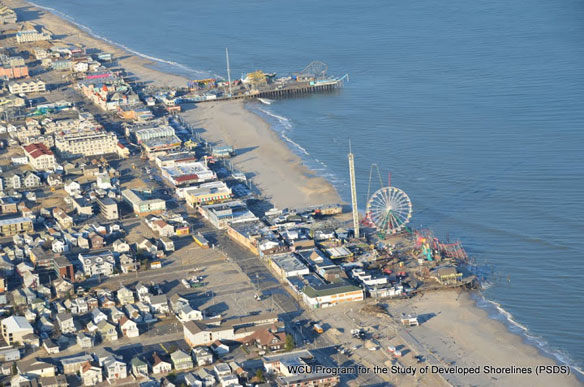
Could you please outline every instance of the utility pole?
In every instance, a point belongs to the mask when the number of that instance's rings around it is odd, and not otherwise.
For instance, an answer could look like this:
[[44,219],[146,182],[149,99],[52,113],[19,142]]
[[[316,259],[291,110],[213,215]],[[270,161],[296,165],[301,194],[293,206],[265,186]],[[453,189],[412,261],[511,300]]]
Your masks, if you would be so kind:
[[348,156],[350,173],[351,196],[352,204],[352,213],[353,219],[354,235],[356,239],[360,236],[358,211],[357,204],[357,198],[355,178],[354,159],[352,152],[351,146],[351,142],[349,140],[349,152]]
[[230,69],[229,58],[228,49],[226,48],[226,55],[227,71],[228,79],[229,91],[230,97],[232,94],[232,90],[230,74]]

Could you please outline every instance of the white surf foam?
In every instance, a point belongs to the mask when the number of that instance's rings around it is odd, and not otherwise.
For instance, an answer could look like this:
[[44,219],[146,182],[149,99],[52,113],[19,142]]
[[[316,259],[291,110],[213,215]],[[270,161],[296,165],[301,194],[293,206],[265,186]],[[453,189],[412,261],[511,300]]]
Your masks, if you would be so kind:
[[496,311],[494,318],[506,324],[511,332],[518,334],[526,339],[527,342],[535,346],[545,354],[555,359],[560,363],[571,367],[576,372],[579,379],[584,380],[584,371],[575,365],[569,355],[559,350],[551,348],[543,338],[533,335],[526,326],[515,320],[513,315],[502,307],[499,303],[488,299],[482,294],[478,297],[476,304],[483,309]]
[[207,71],[194,69],[177,62],[149,55],[138,51],[96,33],[89,27],[78,22],[71,16],[63,12],[50,7],[44,6],[32,2],[28,2],[36,7],[46,10],[64,19],[78,27],[92,36],[133,54],[147,59],[174,67],[181,70],[181,71],[190,73],[194,75],[199,75],[204,77],[211,76],[219,77],[218,76]]

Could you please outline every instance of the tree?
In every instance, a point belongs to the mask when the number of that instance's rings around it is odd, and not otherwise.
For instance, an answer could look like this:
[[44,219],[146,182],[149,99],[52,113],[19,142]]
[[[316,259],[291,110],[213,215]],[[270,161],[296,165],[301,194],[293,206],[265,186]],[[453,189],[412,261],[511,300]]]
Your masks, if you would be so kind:
[[258,381],[258,382],[262,383],[265,382],[264,374],[262,369],[260,368],[256,371],[256,375],[255,376]]
[[11,371],[12,375],[16,375],[18,374],[18,370],[17,363],[15,362],[13,362]]
[[293,336],[289,334],[286,335],[285,344],[285,348],[288,352],[289,351],[295,348],[295,345]]

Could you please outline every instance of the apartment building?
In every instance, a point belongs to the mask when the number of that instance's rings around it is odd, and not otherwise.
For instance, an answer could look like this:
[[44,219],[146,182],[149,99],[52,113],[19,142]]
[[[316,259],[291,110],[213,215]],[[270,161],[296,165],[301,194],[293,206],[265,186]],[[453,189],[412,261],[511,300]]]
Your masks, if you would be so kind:
[[52,34],[46,29],[40,26],[29,23],[24,23],[16,34],[16,39],[18,44],[33,42],[52,40]]
[[119,219],[118,205],[113,199],[109,198],[98,199],[98,203],[100,212],[105,219],[110,220],[114,220]]
[[37,170],[46,171],[51,171],[55,170],[56,164],[55,157],[53,153],[45,144],[41,143],[35,143],[22,147],[28,160],[29,165]]
[[0,219],[0,234],[7,236],[12,236],[21,233],[26,233],[33,230],[33,225],[31,219],[27,217],[19,217],[15,218]]
[[55,137],[55,146],[60,156],[64,158],[71,158],[85,156],[94,156],[106,154],[117,153],[117,148],[118,140],[115,134],[107,131],[99,131],[89,130],[76,133],[68,133],[62,136]]
[[46,92],[46,84],[41,80],[28,80],[30,81],[13,82],[9,83],[8,86],[9,92],[12,94],[18,94],[37,93]]

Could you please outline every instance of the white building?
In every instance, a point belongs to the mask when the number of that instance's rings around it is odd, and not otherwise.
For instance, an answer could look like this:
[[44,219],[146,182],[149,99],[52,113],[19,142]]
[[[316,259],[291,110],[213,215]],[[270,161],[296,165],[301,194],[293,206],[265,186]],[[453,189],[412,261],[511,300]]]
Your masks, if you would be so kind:
[[30,81],[13,82],[9,83],[8,87],[10,94],[18,94],[37,93],[46,92],[46,84],[41,80],[28,80]]
[[67,133],[61,136],[57,136],[55,142],[55,146],[59,154],[64,158],[70,158],[82,156],[92,156],[117,153],[118,139],[114,133],[101,130],[88,130],[75,133]]
[[113,254],[109,251],[105,251],[98,254],[79,254],[78,258],[81,263],[83,267],[84,274],[87,276],[99,275],[103,275],[108,276],[113,274],[115,266],[115,259]]
[[35,143],[22,147],[28,160],[29,165],[31,165],[34,169],[44,171],[54,171],[56,166],[56,162],[55,157],[53,153],[45,144],[39,143]]
[[23,337],[30,334],[34,332],[33,328],[30,324],[25,317],[14,315],[2,320],[1,324],[2,331],[2,335],[5,341],[10,345],[18,342],[22,344],[24,342]]

